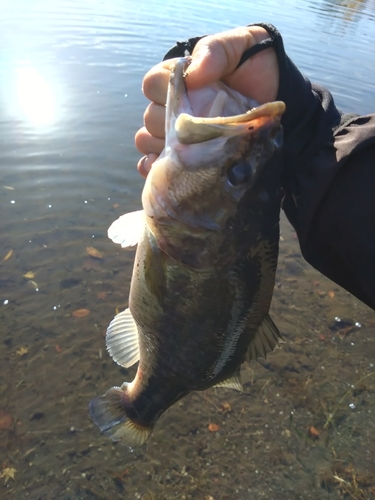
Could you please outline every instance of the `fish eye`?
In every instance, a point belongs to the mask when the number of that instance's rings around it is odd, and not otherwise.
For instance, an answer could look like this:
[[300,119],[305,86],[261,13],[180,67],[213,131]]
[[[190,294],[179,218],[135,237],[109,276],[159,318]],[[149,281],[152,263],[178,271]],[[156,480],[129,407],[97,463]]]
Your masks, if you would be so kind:
[[251,177],[251,167],[249,163],[242,162],[236,165],[229,169],[227,176],[229,182],[234,188],[248,182]]

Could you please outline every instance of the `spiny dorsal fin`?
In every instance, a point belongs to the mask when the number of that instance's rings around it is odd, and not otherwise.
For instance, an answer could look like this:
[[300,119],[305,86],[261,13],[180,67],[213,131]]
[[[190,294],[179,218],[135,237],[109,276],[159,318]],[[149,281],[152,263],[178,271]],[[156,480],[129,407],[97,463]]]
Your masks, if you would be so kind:
[[142,237],[145,227],[144,210],[140,210],[124,214],[111,224],[108,230],[108,237],[115,243],[121,244],[122,247],[130,247],[138,244]]
[[240,376],[240,369],[238,369],[234,375],[233,375],[229,378],[215,385],[215,387],[220,387],[238,390],[238,391],[243,392],[244,392],[243,386],[242,383]]
[[247,352],[246,358],[248,361],[259,358],[266,358],[267,354],[275,349],[280,344],[285,342],[277,327],[272,320],[268,313],[264,319],[262,323],[258,329],[253,340],[250,345]]
[[110,324],[106,333],[106,345],[109,353],[115,362],[126,368],[131,366],[136,363],[139,359],[138,329],[129,309],[127,309],[116,315]]

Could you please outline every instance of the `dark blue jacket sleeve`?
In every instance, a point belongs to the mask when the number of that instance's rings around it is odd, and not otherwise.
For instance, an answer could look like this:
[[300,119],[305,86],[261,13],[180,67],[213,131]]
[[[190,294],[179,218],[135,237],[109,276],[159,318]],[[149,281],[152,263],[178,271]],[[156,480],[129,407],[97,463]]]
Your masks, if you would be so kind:
[[280,72],[280,84],[278,98],[286,103],[287,110],[282,121],[284,129],[284,163],[282,184],[284,191],[283,209],[297,233],[302,253],[306,260],[314,267],[375,310],[375,113],[364,116],[343,114],[336,108],[332,96],[325,88],[311,82],[303,76],[285,53],[280,35],[273,26],[263,25],[274,39],[274,46],[278,57]]
[[[360,116],[343,114],[336,107],[332,96],[327,89],[311,82],[301,74],[285,52],[281,36],[273,25],[260,24],[268,31],[278,58],[280,74],[280,85],[277,99],[286,102],[286,111],[282,119],[284,134],[283,170],[282,185],[284,192],[283,208],[288,219],[296,230],[303,256],[314,267],[375,310],[375,115]],[[183,56],[186,50],[191,53],[200,36],[178,44],[169,51],[165,58]]]

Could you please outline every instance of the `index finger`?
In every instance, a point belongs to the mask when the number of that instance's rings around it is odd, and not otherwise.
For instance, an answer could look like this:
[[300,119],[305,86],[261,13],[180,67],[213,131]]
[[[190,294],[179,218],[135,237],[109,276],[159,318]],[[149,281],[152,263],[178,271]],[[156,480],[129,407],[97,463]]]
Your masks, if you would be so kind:
[[156,65],[149,70],[146,74],[143,80],[143,91],[146,97],[151,101],[158,104],[162,105],[166,105],[166,100],[167,92],[171,69],[171,68],[176,62],[177,58],[164,61]]

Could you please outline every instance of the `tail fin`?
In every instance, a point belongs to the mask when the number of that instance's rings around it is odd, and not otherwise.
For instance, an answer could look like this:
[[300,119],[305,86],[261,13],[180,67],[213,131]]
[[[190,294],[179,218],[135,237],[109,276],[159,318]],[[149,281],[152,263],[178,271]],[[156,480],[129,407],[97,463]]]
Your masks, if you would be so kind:
[[90,416],[94,422],[105,435],[116,441],[120,441],[131,447],[140,446],[147,440],[153,428],[143,427],[133,422],[126,414],[126,408],[125,399],[127,395],[127,384],[125,383],[120,387],[113,387],[107,391],[104,395],[98,397],[90,402],[89,409]]

